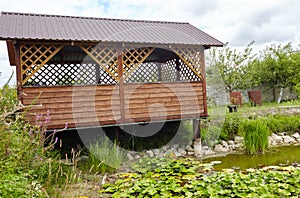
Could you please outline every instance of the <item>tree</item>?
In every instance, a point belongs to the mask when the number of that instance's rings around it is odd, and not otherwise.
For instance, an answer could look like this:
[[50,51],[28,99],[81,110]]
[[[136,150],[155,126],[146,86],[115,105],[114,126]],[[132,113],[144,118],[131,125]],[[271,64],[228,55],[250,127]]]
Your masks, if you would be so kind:
[[300,96],[300,51],[296,51],[293,55],[294,65],[293,63],[294,69],[293,67],[294,75],[291,76],[291,81],[293,85],[293,89],[297,92],[299,98]]
[[210,51],[211,61],[211,68],[216,67],[224,83],[227,92],[231,92],[238,89],[243,89],[247,88],[251,86],[252,82],[249,78],[248,72],[249,64],[253,59],[256,56],[252,54],[252,46],[255,42],[251,41],[242,52],[239,52],[235,49],[232,50],[228,45],[228,42],[222,49],[216,50],[218,49],[214,48]]
[[273,100],[276,100],[275,96],[276,88],[288,88],[286,87],[292,88],[295,84],[295,72],[300,70],[296,68],[295,56],[295,52],[292,48],[291,43],[282,46],[281,44],[277,45],[273,44],[271,46],[267,46],[265,49],[260,52],[259,58],[253,61],[250,65],[251,69],[249,69],[252,76],[256,78],[261,84],[271,88],[273,91]]

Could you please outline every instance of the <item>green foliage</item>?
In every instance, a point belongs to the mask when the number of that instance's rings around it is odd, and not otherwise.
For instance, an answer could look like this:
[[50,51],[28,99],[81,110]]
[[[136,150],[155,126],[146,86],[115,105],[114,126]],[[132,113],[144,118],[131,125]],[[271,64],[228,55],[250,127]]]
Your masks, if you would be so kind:
[[[246,47],[243,52],[239,52],[235,49],[231,49],[227,42],[226,46],[220,49],[213,48],[210,53],[212,59],[210,67],[217,69],[224,83],[226,91],[231,92],[238,89],[242,89],[246,88],[250,86],[252,82],[247,74],[249,61],[250,63],[254,57],[252,54],[252,46],[255,42],[250,42]],[[211,79],[215,75],[210,75]]]
[[[101,195],[115,197],[285,197],[298,196],[300,192],[300,185],[298,179],[300,175],[300,168],[288,167],[279,168],[273,171],[264,169],[256,170],[253,172],[235,172],[231,173],[223,172],[206,172],[207,164],[201,164],[201,162],[188,159],[167,160],[165,159],[142,159],[134,167],[138,172],[119,174],[119,179],[113,184],[107,184],[103,185],[103,190],[100,191]],[[265,185],[256,185],[262,183]]]
[[57,159],[58,155],[53,150],[54,141],[53,136],[46,136],[46,128],[49,121],[49,117],[45,121],[37,119],[38,126],[31,126],[25,123],[22,116],[17,112],[18,106],[18,101],[16,97],[16,89],[9,87],[7,83],[0,91],[1,104],[0,129],[1,134],[0,147],[0,176],[1,180],[0,185],[0,197],[46,197],[47,195],[45,187],[56,182],[57,178],[55,174],[61,167]]
[[221,132],[221,128],[216,126],[211,126],[207,128],[203,128],[201,132],[201,139],[203,144],[211,147],[214,146],[216,139],[217,141],[219,137]]
[[285,132],[289,134],[293,134],[294,133],[300,129],[300,115],[292,115],[288,116],[284,115],[270,115],[266,121],[267,121],[267,124],[271,131],[275,133],[280,133]]
[[[285,87],[293,88],[293,87],[297,89],[297,87],[299,84],[300,74],[299,69],[300,61],[299,54],[292,49],[291,43],[284,45],[274,45],[268,46],[260,52],[260,57],[255,60],[249,64],[250,68],[249,70],[252,76],[258,80],[260,84],[267,86],[272,89],[275,90],[275,88],[287,88]],[[275,92],[273,94],[273,99],[275,102]]]
[[113,172],[120,167],[121,164],[123,160],[124,156],[120,149],[120,147],[116,145],[116,142],[112,143],[107,137],[100,143],[99,142],[92,144],[90,144],[89,149],[89,159],[80,168],[87,167],[90,171],[95,172],[105,173],[108,172]]
[[239,128],[239,133],[244,135],[244,148],[246,152],[247,153],[251,154],[260,153],[264,153],[268,146],[268,136],[270,135],[270,131],[266,124],[263,120],[246,120],[241,123],[241,124]]
[[234,139],[234,138],[238,133],[239,126],[242,119],[240,114],[236,113],[227,113],[225,119],[224,124],[221,131],[220,135],[220,139],[226,141]]

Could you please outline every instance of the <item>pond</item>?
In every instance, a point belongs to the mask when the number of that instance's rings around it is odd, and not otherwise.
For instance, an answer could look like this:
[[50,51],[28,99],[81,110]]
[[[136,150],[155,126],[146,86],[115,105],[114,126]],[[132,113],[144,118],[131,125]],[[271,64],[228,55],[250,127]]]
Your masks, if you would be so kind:
[[236,154],[230,154],[226,156],[218,157],[207,158],[203,160],[204,163],[208,163],[212,161],[220,161],[223,163],[219,164],[213,166],[215,170],[220,170],[226,168],[238,168],[242,170],[244,170],[248,168],[254,168],[264,166],[289,164],[294,163],[300,163],[300,145],[296,146],[291,145],[293,146],[285,146],[273,148],[270,149],[267,153],[263,154],[256,155]]

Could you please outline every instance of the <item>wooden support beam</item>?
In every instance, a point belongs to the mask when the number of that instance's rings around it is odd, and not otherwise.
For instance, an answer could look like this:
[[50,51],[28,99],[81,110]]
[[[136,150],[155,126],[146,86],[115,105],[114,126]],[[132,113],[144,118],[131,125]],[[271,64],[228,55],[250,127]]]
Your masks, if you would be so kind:
[[121,119],[122,124],[125,120],[125,116],[124,101],[124,86],[123,69],[123,60],[122,45],[117,45],[117,51],[118,69],[118,73],[119,91],[120,103]]
[[162,81],[161,74],[161,67],[162,63],[155,63],[157,64],[158,76],[158,81]]
[[13,42],[14,41],[8,40],[6,41],[7,45],[9,60],[11,66],[15,66],[16,65],[15,56],[16,58],[16,53],[15,48]]
[[180,81],[180,63],[178,58],[175,59],[175,63],[176,67],[175,65],[176,73],[176,81]]
[[20,47],[20,43],[16,43],[14,46],[15,50],[14,49],[15,53],[15,58],[16,70],[17,86],[17,93],[19,101],[23,104],[23,92],[22,87],[23,89],[22,82],[22,71],[21,64]]
[[206,86],[206,80],[205,76],[206,74],[205,65],[205,61],[204,46],[201,50],[200,54],[201,58],[201,72],[203,83],[202,82],[203,87],[202,92],[203,90],[204,104],[204,113],[207,117],[208,115],[207,101]]
[[201,135],[200,124],[200,119],[193,119],[193,131],[194,141],[195,141],[199,139],[201,139]]

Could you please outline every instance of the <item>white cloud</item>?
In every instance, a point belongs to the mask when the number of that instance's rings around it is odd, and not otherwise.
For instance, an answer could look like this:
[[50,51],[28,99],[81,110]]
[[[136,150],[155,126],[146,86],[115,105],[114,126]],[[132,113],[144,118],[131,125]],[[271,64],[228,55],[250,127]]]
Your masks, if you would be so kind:
[[[293,42],[294,46],[298,47],[300,36],[300,14],[299,9],[300,5],[300,1],[296,0],[245,0],[241,1],[233,0],[167,0],[163,1],[159,0],[144,1],[136,0],[125,0],[121,1],[117,0],[50,0],[22,0],[1,0],[0,5],[0,11],[7,11],[37,13],[67,15],[113,18],[139,19],[152,20],[179,21],[188,22],[223,42],[229,42],[230,46],[235,47],[239,47],[244,46],[254,39],[256,42],[256,47],[261,47],[271,43],[282,43]],[[5,43],[1,41],[0,50],[0,70],[2,73],[0,80],[0,85],[7,79],[11,72],[12,67],[9,66],[7,53]]]

